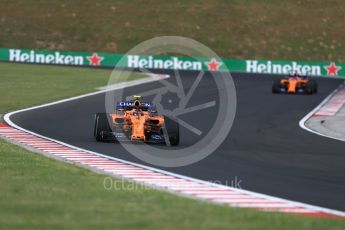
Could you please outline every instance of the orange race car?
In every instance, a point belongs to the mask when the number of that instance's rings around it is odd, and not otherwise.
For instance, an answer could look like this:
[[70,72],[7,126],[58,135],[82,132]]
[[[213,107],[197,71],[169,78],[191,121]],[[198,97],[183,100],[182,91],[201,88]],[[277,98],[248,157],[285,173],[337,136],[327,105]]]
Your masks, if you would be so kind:
[[298,72],[294,72],[288,76],[274,82],[272,88],[272,93],[276,94],[279,93],[300,94],[312,94],[317,93],[318,87],[317,83],[315,80],[311,79],[307,76],[298,74]]
[[158,115],[152,103],[142,102],[141,96],[134,96],[134,100],[117,102],[115,113],[111,114],[103,113],[98,113],[95,115],[94,136],[96,140],[101,142],[110,141],[126,141],[152,143],[160,143],[170,145],[179,145],[179,126],[177,122],[165,116]]

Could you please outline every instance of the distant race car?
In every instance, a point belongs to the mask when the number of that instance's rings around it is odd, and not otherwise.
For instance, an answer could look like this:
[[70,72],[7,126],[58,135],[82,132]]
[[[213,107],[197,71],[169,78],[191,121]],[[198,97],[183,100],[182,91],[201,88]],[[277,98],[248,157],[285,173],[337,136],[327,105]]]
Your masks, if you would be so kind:
[[274,82],[272,88],[272,93],[276,94],[280,93],[297,94],[312,94],[317,93],[318,89],[318,87],[317,82],[313,79],[311,79],[305,75],[301,75],[296,72],[294,72],[294,73],[281,79]]
[[179,126],[177,122],[165,116],[158,115],[152,103],[143,102],[141,96],[134,96],[134,100],[117,102],[116,106],[115,113],[111,114],[103,113],[98,113],[95,115],[94,134],[95,139],[100,142],[113,141],[129,141],[134,142],[157,143],[175,145],[179,145]]

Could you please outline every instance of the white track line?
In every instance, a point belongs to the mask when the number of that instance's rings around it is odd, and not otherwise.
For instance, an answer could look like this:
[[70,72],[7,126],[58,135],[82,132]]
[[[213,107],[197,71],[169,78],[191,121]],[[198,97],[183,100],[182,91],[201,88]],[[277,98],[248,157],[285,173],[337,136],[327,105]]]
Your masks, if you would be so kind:
[[331,100],[340,90],[344,88],[345,84],[345,82],[335,90],[327,97],[314,109],[303,118],[300,120],[299,125],[301,128],[312,133],[325,137],[341,141],[345,141],[344,139],[339,138],[330,136],[316,131],[306,126],[305,123],[315,114]]
[[[47,147],[48,149],[43,152],[58,157],[81,165],[90,167],[90,169],[101,171],[115,176],[152,186],[157,189],[161,189],[199,199],[209,200],[214,202],[228,205],[234,207],[242,207],[268,211],[277,211],[314,216],[327,217],[336,217],[345,218],[345,212],[330,209],[288,200],[245,190],[217,184],[177,174],[163,170],[127,161],[77,147],[27,130],[17,125],[11,121],[11,116],[18,113],[63,103],[103,93],[112,90],[120,89],[126,87],[134,86],[139,83],[129,83],[118,85],[100,91],[79,96],[54,102],[21,110],[9,113],[4,116],[4,120],[13,128],[0,126],[0,135],[16,142],[21,142],[30,147],[34,147],[35,142],[26,141],[31,139],[40,140],[42,144],[36,144],[41,148]],[[70,149],[64,152],[56,151],[48,147],[59,146]],[[250,198],[256,202],[244,202],[243,198]],[[10,136],[22,132],[27,135]],[[142,173],[132,174],[133,170],[138,170]],[[81,153],[83,157],[73,155]],[[154,81],[151,79],[145,83]],[[126,169],[124,172],[119,169]],[[29,133],[33,137],[28,137]],[[47,141],[54,144],[45,143]],[[89,159],[84,157],[89,155]],[[171,180],[169,184],[167,180]],[[219,195],[216,197],[211,195]]]

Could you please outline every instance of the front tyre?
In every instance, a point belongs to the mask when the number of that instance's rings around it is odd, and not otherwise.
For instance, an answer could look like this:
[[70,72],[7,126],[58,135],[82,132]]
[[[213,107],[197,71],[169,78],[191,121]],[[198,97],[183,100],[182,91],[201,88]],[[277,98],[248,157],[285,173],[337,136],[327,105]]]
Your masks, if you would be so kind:
[[317,93],[318,89],[318,86],[316,81],[312,79],[308,81],[305,87],[306,89],[306,93],[311,95],[312,94]]
[[170,143],[170,145],[175,146],[179,144],[179,126],[178,122],[175,121],[169,118],[165,117],[164,119],[165,125],[165,127],[167,131]]
[[281,83],[280,85],[280,80],[275,80],[273,83],[272,89],[272,93],[275,94],[280,93]]
[[103,136],[103,132],[112,132],[111,128],[109,124],[109,115],[106,113],[98,113],[96,114],[95,115],[94,133],[95,140],[99,142],[104,142]]
[[316,81],[314,80],[310,80],[312,81],[313,89],[314,93],[316,94],[318,91],[318,85]]

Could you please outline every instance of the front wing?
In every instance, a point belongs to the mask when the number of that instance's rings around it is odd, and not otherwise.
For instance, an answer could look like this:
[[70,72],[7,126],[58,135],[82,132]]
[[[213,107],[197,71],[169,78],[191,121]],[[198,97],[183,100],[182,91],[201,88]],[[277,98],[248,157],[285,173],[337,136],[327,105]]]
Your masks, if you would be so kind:
[[[113,142],[111,141],[118,142],[134,142],[139,143],[144,141],[130,141],[132,140],[128,137],[127,137],[126,133],[120,132],[111,132],[103,131],[100,133],[102,140],[102,141],[106,141]],[[153,135],[149,135],[149,139],[144,142],[146,143],[160,144],[164,144],[166,143],[163,135],[151,134]]]
[[[304,87],[300,87],[295,89],[297,90],[293,93],[296,94],[306,94],[308,93],[306,89]],[[279,93],[285,94],[284,93],[288,94],[289,93],[287,89],[284,87],[280,87],[279,89]]]

